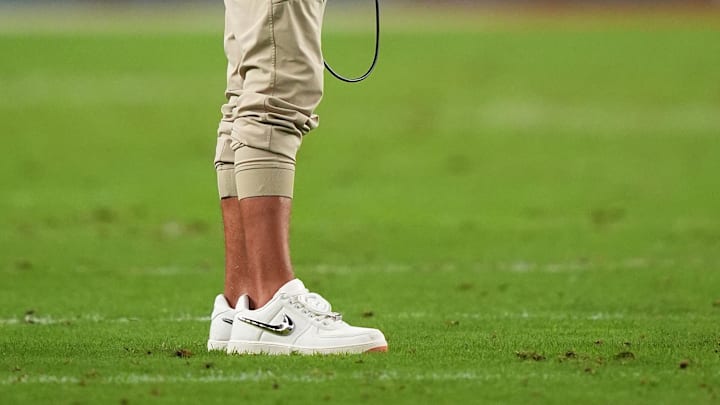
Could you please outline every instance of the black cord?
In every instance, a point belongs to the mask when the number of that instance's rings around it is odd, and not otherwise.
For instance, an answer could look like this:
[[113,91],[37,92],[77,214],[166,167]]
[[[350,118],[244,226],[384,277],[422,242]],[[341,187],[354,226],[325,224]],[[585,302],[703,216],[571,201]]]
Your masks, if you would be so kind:
[[323,62],[325,67],[331,75],[344,82],[351,83],[357,83],[362,81],[369,77],[374,70],[377,64],[379,56],[380,36],[380,7],[379,0],[375,0],[375,9],[376,13],[375,24],[375,48],[373,60],[367,72],[361,76],[356,78],[348,78],[341,75],[334,70],[325,59]]

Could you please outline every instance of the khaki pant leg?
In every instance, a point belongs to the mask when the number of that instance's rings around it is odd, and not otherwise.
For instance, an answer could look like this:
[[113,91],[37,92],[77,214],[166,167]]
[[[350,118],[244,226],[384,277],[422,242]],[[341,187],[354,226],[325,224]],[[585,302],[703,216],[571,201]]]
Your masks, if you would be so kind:
[[[229,88],[228,116],[224,116],[220,132],[225,134],[230,127],[230,148],[234,154],[236,192],[239,198],[274,195],[292,197],[296,155],[304,135],[318,126],[318,117],[313,113],[322,98],[323,86],[323,65],[320,41],[324,0],[226,0],[226,50],[229,60],[239,54],[238,64],[229,68],[228,83],[242,83],[240,91]],[[226,138],[219,155],[229,157]]]
[[238,24],[238,9],[233,0],[227,0],[226,5],[224,40],[224,49],[227,59],[227,85],[225,93],[227,101],[221,108],[222,118],[218,130],[218,137],[214,162],[217,172],[218,190],[221,198],[237,197],[237,191],[235,179],[235,157],[231,145],[232,141],[231,136],[233,123],[236,117],[236,111],[237,99],[242,90],[244,79],[239,73],[242,53],[242,49],[232,29]]

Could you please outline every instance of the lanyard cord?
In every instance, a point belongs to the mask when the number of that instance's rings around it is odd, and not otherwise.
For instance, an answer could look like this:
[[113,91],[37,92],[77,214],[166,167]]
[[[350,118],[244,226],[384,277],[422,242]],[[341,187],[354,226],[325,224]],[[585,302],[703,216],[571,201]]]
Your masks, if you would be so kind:
[[380,7],[379,0],[375,0],[375,9],[376,13],[375,20],[375,49],[372,62],[366,73],[359,77],[353,78],[347,78],[336,72],[325,59],[323,62],[325,67],[331,75],[344,82],[351,83],[357,83],[362,81],[369,77],[374,70],[377,64],[379,56],[380,36]]

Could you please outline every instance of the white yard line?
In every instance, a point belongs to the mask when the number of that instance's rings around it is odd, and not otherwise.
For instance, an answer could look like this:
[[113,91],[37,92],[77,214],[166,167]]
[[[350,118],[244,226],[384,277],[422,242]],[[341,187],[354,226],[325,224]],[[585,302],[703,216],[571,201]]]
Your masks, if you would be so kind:
[[5,325],[15,325],[19,324],[40,325],[71,324],[76,323],[126,323],[143,321],[150,322],[166,321],[173,322],[208,322],[211,318],[207,316],[198,316],[184,315],[175,317],[160,319],[143,319],[136,317],[126,317],[108,318],[98,314],[77,317],[65,318],[61,317],[28,315],[23,318],[0,318],[0,326]]
[[[528,319],[560,321],[564,320],[573,321],[600,321],[630,319],[638,320],[655,319],[661,319],[665,321],[695,319],[701,320],[708,317],[689,314],[674,315],[670,314],[629,314],[622,312],[594,312],[569,314],[565,312],[533,312],[525,310],[518,312],[451,312],[440,314],[420,311],[414,312],[400,312],[383,314],[383,319],[446,320],[461,320],[494,321]],[[139,322],[191,322],[206,323],[211,319],[207,316],[199,316],[187,315],[158,319],[131,317],[107,318],[100,315],[91,315],[75,318],[57,318],[50,316],[38,317],[29,315],[24,318],[0,318],[0,327],[7,325],[45,325],[109,323],[109,324]]]
[[422,271],[445,272],[469,271],[478,272],[542,273],[571,273],[602,269],[632,269],[655,268],[665,268],[677,266],[675,261],[667,259],[659,260],[653,260],[637,257],[614,261],[595,262],[591,261],[577,261],[546,263],[537,263],[519,259],[513,261],[489,263],[478,262],[474,263],[439,263],[415,265],[403,263],[353,265],[342,265],[320,264],[305,266],[296,266],[302,272],[325,274],[398,273],[406,273]]
[[[702,320],[708,317],[689,314],[674,315],[670,314],[657,315],[653,314],[630,314],[622,312],[593,312],[568,314],[567,312],[534,312],[526,310],[517,312],[506,311],[502,312],[449,312],[442,314],[419,311],[413,312],[399,312],[383,314],[384,319],[442,320],[446,321],[457,320],[490,321],[515,320],[525,320],[578,321],[601,321],[631,319],[636,320],[661,319],[665,321],[695,319]],[[138,322],[190,322],[207,323],[211,319],[207,316],[184,315],[159,319],[153,318],[126,317],[108,318],[97,314],[70,318],[47,316],[27,316],[23,318],[0,318],[0,327],[7,326],[21,326],[76,324],[110,324]]]
[[[94,385],[125,385],[158,384],[211,383],[233,383],[275,381],[283,382],[324,383],[328,381],[341,380],[365,381],[369,380],[392,381],[418,381],[435,382],[449,381],[482,382],[514,380],[540,379],[544,381],[567,378],[561,374],[529,373],[521,376],[479,372],[475,370],[461,370],[463,371],[445,372],[405,373],[394,372],[368,373],[356,372],[348,374],[309,375],[289,374],[277,374],[269,371],[245,372],[230,374],[219,372],[214,372],[208,375],[194,375],[190,374],[173,376],[150,374],[121,374],[104,377],[83,378],[72,376],[46,375],[29,375],[21,374],[11,377],[0,379],[0,386],[27,385],[75,385],[83,383]],[[638,378],[641,374],[636,372],[632,373],[619,372],[617,376]]]
[[[590,271],[657,269],[677,268],[678,263],[672,259],[663,259],[635,257],[618,260],[600,261],[589,260],[585,261],[579,260],[540,263],[526,260],[519,258],[507,261],[497,262],[472,262],[458,263],[454,262],[419,264],[401,263],[376,263],[345,265],[322,263],[303,265],[297,265],[298,272],[302,274],[315,274],[319,275],[336,274],[336,275],[377,273],[382,274],[400,274],[424,272],[443,273],[461,273],[465,275],[473,273],[491,273],[496,272],[526,274],[535,273],[553,273],[569,274]],[[196,275],[201,271],[196,267],[172,266],[162,266],[158,267],[135,268],[131,270],[133,274],[170,277],[182,275]],[[686,263],[698,266],[714,265],[717,263],[708,263],[701,261]]]
[[[191,375],[169,376],[146,374],[122,374],[106,377],[82,378],[70,376],[46,375],[21,375],[0,379],[0,385],[33,384],[47,384],[70,385],[78,384],[84,381],[91,384],[112,384],[127,385],[169,383],[219,383],[276,381],[314,383],[320,383],[337,379],[338,375],[313,375],[277,374],[269,372],[245,372],[234,374],[229,374],[218,372],[207,375]],[[473,371],[468,370],[445,373],[439,372],[412,374],[407,374],[395,372],[383,372],[378,374],[354,373],[347,375],[340,375],[341,379],[361,380],[374,379],[385,381],[405,381],[409,380],[422,381],[491,381],[503,378],[500,374],[484,374]]]

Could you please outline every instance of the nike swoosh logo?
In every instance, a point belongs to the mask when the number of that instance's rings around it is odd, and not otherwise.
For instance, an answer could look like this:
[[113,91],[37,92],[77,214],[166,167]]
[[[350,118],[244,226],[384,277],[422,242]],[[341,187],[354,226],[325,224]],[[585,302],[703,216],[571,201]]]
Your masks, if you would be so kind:
[[233,325],[233,319],[231,318],[226,318],[225,317],[221,318],[222,321],[230,325]]
[[237,318],[238,320],[266,331],[280,336],[288,336],[294,331],[295,325],[291,318],[284,314],[281,324],[273,325],[265,323],[248,318],[240,316]]

